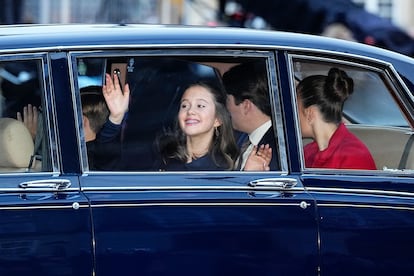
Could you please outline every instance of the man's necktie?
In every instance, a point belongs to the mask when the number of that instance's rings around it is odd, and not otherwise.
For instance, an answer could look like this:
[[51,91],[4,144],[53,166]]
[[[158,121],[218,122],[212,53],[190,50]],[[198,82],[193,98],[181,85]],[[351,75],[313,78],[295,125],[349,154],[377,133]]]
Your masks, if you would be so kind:
[[239,170],[241,170],[244,166],[245,163],[247,159],[249,149],[252,145],[251,143],[248,135],[246,135],[246,137],[241,147],[240,152],[239,158],[237,160],[237,164],[236,168]]

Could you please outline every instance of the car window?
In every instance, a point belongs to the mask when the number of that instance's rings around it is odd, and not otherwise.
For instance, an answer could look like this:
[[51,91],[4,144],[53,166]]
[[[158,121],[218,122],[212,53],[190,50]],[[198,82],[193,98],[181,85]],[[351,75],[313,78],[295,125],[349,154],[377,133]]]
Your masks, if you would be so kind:
[[[409,127],[398,106],[391,95],[390,87],[384,81],[382,76],[377,72],[360,67],[353,67],[341,65],[354,81],[354,93],[352,93],[345,103],[343,113],[345,119],[354,124],[364,124],[384,126]],[[334,63],[327,62],[321,63],[322,62],[295,60],[295,77],[300,80],[310,75],[319,74],[327,74],[329,69],[338,65]]]
[[[138,56],[131,55],[126,57],[110,56],[88,57],[84,55],[75,59],[77,76],[77,84],[80,96],[80,108],[83,109],[85,102],[86,94],[90,93],[100,94],[104,80],[105,73],[113,74],[114,70],[120,72],[121,82],[127,82],[131,91],[128,110],[120,126],[111,125],[108,120],[99,122],[101,127],[94,141],[85,140],[87,155],[83,157],[88,164],[89,170],[153,171],[164,170],[160,163],[160,155],[159,144],[164,142],[163,134],[173,131],[176,126],[178,113],[183,92],[190,84],[199,83],[206,83],[218,89],[224,89],[222,78],[223,74],[232,67],[244,63],[260,63],[265,68],[267,63],[265,57],[244,57],[240,58],[217,56]],[[236,141],[241,137],[245,137],[238,131],[232,128],[230,123],[229,128]],[[270,82],[266,80],[269,92],[271,87]],[[84,119],[79,118],[85,127]],[[86,129],[80,129],[81,134]],[[197,167],[189,170],[198,170]],[[266,69],[264,73],[267,80]],[[120,128],[118,132],[114,128]]]
[[0,62],[0,86],[1,90],[0,101],[0,112],[1,116],[0,121],[0,173],[30,172],[51,171],[51,166],[47,129],[45,119],[45,110],[42,65],[41,60],[9,60]]
[[[334,67],[344,71],[353,81],[354,87],[353,92],[346,100],[343,107],[342,120],[347,130],[357,137],[367,148],[373,159],[377,170],[396,171],[414,169],[412,142],[413,137],[411,129],[402,109],[403,104],[398,102],[398,94],[403,92],[398,90],[393,86],[390,77],[384,70],[365,65],[335,62],[328,60],[322,60],[298,58],[293,58],[293,71],[296,84],[305,78],[312,75],[327,75],[329,70]],[[321,149],[314,134],[303,138],[304,152],[304,165],[310,168],[315,168],[307,158],[314,153],[315,158],[340,158],[352,158],[357,156],[356,148],[350,151],[347,157],[337,151],[329,152],[335,140],[331,138],[329,142],[331,147]],[[347,141],[343,140],[338,142],[337,148],[341,148]],[[319,168],[336,168],[334,167],[325,167],[319,163]],[[310,147],[314,147],[313,153],[309,155]],[[304,130],[302,125],[301,132],[304,137]],[[333,156],[326,156],[327,152]],[[299,117],[301,111],[297,110]],[[366,169],[364,166],[358,169]],[[313,142],[313,146],[309,144]]]

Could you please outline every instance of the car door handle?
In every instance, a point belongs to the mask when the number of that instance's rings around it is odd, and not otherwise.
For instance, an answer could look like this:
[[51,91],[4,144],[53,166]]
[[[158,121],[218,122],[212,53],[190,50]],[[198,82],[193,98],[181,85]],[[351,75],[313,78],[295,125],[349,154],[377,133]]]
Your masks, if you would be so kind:
[[293,178],[269,178],[265,179],[260,179],[251,181],[248,185],[252,187],[260,187],[273,188],[288,189],[292,188],[297,184],[297,180]]
[[19,184],[19,188],[29,189],[27,188],[44,189],[63,190],[68,188],[72,185],[71,184],[70,180],[64,179],[49,179],[47,180],[40,180],[23,182]]

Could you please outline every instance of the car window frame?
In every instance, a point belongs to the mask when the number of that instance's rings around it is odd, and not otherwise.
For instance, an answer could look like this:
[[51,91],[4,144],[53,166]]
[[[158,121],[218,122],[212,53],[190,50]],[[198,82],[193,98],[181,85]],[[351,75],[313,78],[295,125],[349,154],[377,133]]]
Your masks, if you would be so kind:
[[293,109],[295,114],[295,124],[298,140],[298,150],[302,173],[311,174],[332,174],[361,175],[371,176],[379,174],[384,175],[392,174],[393,175],[397,174],[406,175],[412,173],[413,170],[382,170],[378,168],[372,171],[368,170],[325,169],[323,168],[306,168],[304,159],[303,144],[302,140],[297,106],[294,61],[295,59],[308,60],[311,62],[334,63],[346,66],[361,68],[365,70],[376,72],[390,92],[391,96],[394,100],[408,124],[412,132],[413,130],[413,120],[414,110],[412,106],[412,94],[401,79],[394,67],[390,63],[361,56],[333,54],[325,54],[306,52],[290,52],[287,57],[288,63],[288,71],[291,90],[292,103],[295,105]]
[[56,126],[54,97],[53,90],[50,84],[51,82],[49,57],[49,53],[41,51],[41,52],[26,53],[4,54],[0,53],[0,62],[27,61],[34,61],[38,62],[38,66],[39,72],[37,72],[39,79],[39,84],[41,87],[41,94],[42,92],[41,100],[43,116],[44,139],[46,139],[45,143],[47,147],[48,156],[50,164],[50,170],[46,171],[31,171],[21,172],[1,173],[0,176],[13,174],[14,175],[25,175],[32,174],[50,176],[58,176],[60,173],[60,168],[59,155],[60,157],[58,138]]
[[[80,90],[75,73],[78,71],[77,64],[77,60],[81,58],[111,58],[131,56],[137,57],[141,56],[148,57],[201,57],[205,58],[210,57],[214,60],[214,58],[262,58],[266,60],[266,64],[268,75],[268,80],[272,110],[272,124],[275,132],[275,136],[278,140],[279,156],[281,168],[277,173],[287,174],[288,170],[287,149],[285,139],[285,132],[283,124],[283,119],[277,69],[274,49],[251,49],[249,48],[243,49],[227,47],[226,49],[219,47],[215,49],[210,47],[197,46],[191,47],[186,46],[181,48],[178,44],[173,47],[164,47],[161,49],[139,49],[141,48],[113,50],[104,49],[100,50],[80,51],[73,50],[68,52],[72,81],[71,83],[75,108],[78,141],[79,155],[81,158],[81,166],[84,174],[97,173],[108,173],[104,171],[89,171],[85,139],[80,139],[83,137],[81,104],[80,99]],[[155,171],[128,171],[128,173],[158,173]],[[111,173],[125,173],[125,171],[111,171]],[[231,171],[234,173],[238,171]],[[185,173],[184,171],[179,173]]]

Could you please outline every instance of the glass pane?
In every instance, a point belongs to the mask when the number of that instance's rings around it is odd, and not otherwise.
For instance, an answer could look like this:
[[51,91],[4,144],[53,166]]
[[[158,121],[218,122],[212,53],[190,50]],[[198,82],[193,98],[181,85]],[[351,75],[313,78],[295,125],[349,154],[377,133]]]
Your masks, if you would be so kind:
[[[354,92],[350,96],[345,103],[343,113],[344,117],[351,123],[360,124],[398,126],[408,127],[408,124],[401,112],[398,106],[392,97],[388,88],[377,72],[372,72],[362,68],[354,67],[349,67],[340,65],[340,68],[344,70],[354,81]],[[310,75],[327,75],[329,69],[333,67],[338,67],[338,64],[324,62],[306,61],[295,60],[295,76],[298,81]]]
[[[409,125],[393,96],[396,91],[391,91],[392,86],[387,85],[386,74],[382,74],[377,70],[369,70],[365,67],[353,66],[313,60],[295,59],[294,64],[295,78],[298,83],[307,77],[317,75],[327,76],[330,69],[334,67],[344,71],[353,81],[354,88],[352,94],[345,100],[341,119],[337,122],[327,115],[334,110],[332,102],[339,99],[340,92],[327,84],[327,77],[313,77],[313,83],[307,82],[306,87],[302,81],[298,86],[298,100],[298,112],[304,147],[305,167],[310,168],[353,169],[401,170],[414,168],[414,164],[411,144],[413,139]],[[303,96],[313,100],[304,104]],[[311,112],[310,106],[318,107]],[[305,95],[301,91],[311,91]],[[313,117],[308,114],[321,114]],[[332,104],[328,109],[326,103]],[[373,159],[375,166],[367,165],[372,164]]]

